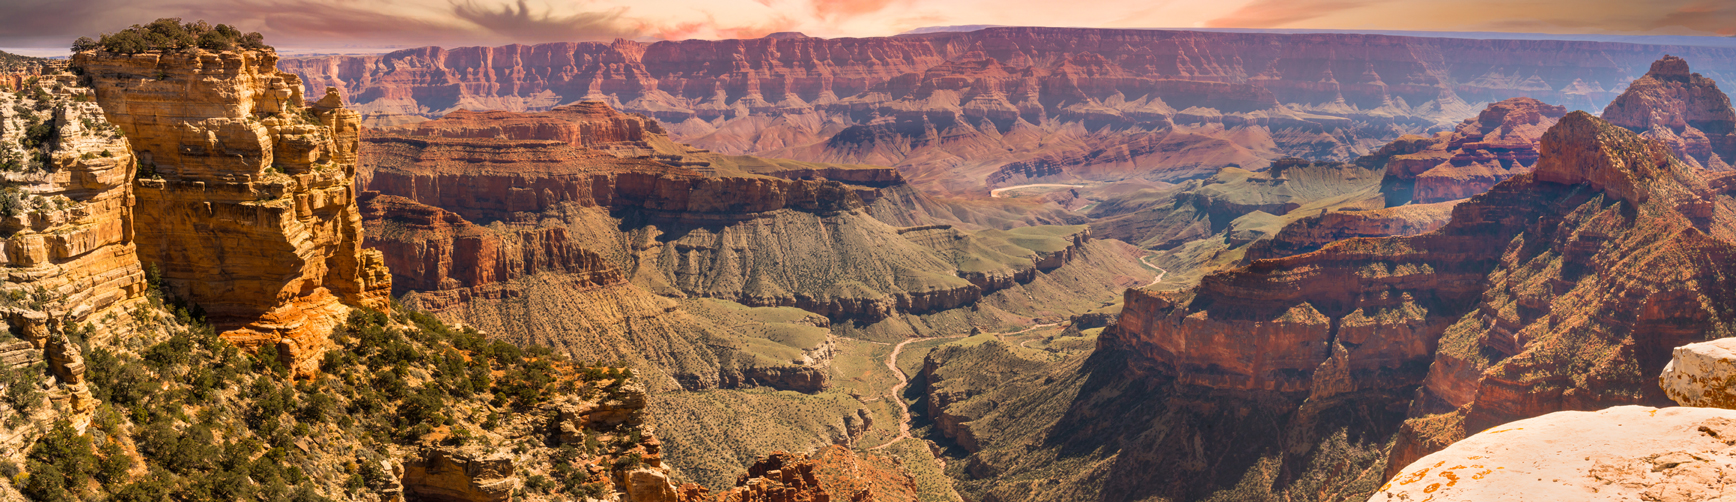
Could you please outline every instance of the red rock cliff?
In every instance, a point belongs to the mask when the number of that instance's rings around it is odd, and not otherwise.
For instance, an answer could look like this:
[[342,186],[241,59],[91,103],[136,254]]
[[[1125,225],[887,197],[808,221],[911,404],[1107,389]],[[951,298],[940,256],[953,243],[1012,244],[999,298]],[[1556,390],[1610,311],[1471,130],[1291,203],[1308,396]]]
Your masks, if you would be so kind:
[[1727,209],[1730,198],[1694,168],[1675,159],[1666,147],[1579,111],[1566,116],[1543,136],[1537,170],[1508,180],[1454,208],[1452,221],[1438,231],[1420,236],[1345,240],[1308,254],[1254,262],[1242,269],[1208,276],[1193,290],[1173,294],[1129,290],[1119,325],[1105,333],[1098,349],[1127,351],[1133,371],[1177,380],[1180,393],[1223,392],[1257,396],[1282,408],[1360,395],[1398,406],[1420,386],[1389,466],[1401,466],[1472,431],[1512,420],[1565,409],[1594,409],[1620,404],[1665,402],[1654,381],[1672,346],[1728,333],[1736,323],[1736,302],[1721,292],[1731,287],[1724,265],[1736,250],[1736,214]]
[[[1042,180],[1146,178],[1168,180],[1202,177],[1225,165],[1253,168],[1285,155],[1321,160],[1348,160],[1400,135],[1450,127],[1476,103],[1528,96],[1577,108],[1600,108],[1662,51],[1690,54],[1715,78],[1736,78],[1736,50],[1566,41],[1480,40],[1340,34],[1273,34],[1043,28],[992,28],[973,32],[859,39],[779,38],[716,41],[577,43],[456,49],[420,48],[376,56],[331,56],[284,61],[283,69],[302,75],[310,88],[339,87],[377,123],[439,117],[460,107],[539,111],[579,98],[601,97],[620,109],[645,113],[665,122],[675,137],[719,152],[764,154],[809,160],[898,166],[923,187],[972,194],[986,186]],[[1257,141],[1222,133],[1243,126]]]
[[1603,111],[1603,119],[1665,143],[1683,161],[1713,171],[1728,171],[1736,168],[1736,114],[1728,97],[1718,89],[1714,80],[1691,72],[1687,62],[1679,57],[1666,56],[1654,63],[1647,74],[1634,82]]

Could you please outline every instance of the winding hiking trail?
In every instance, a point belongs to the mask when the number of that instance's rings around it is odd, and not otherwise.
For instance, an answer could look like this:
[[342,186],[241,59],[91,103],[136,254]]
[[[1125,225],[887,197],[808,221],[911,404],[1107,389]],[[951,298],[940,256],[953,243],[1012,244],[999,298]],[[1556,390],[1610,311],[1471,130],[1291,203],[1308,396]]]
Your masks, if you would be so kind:
[[[886,367],[899,377],[900,382],[892,387],[889,391],[892,397],[900,403],[902,414],[900,425],[900,435],[881,445],[870,448],[870,450],[879,450],[890,446],[902,440],[913,438],[910,433],[912,419],[910,411],[910,403],[901,398],[901,393],[909,385],[909,377],[897,365],[898,358],[902,350],[907,344],[918,341],[959,338],[965,337],[970,335],[955,335],[946,337],[924,338],[911,338],[897,344],[887,358],[885,362]],[[998,333],[996,337],[1002,337],[1021,334],[1034,330],[1046,327],[1055,326],[1059,323],[1048,323],[1035,325],[1016,332]]]

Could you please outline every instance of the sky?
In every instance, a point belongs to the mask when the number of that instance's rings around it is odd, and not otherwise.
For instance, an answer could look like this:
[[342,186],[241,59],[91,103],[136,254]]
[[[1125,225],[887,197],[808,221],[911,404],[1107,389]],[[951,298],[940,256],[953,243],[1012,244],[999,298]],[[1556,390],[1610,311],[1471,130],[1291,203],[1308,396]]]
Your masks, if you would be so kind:
[[1736,36],[1736,0],[909,0],[0,0],[0,49],[42,55],[64,54],[72,39],[114,31],[162,17],[207,20],[265,34],[267,42],[282,49],[366,52],[393,47],[490,45],[568,41],[754,38],[775,32],[796,31],[819,37],[863,37],[892,35],[923,27],[958,25],[992,25],[1133,28],[1226,28],[1454,31],[1491,31],[1567,34]]

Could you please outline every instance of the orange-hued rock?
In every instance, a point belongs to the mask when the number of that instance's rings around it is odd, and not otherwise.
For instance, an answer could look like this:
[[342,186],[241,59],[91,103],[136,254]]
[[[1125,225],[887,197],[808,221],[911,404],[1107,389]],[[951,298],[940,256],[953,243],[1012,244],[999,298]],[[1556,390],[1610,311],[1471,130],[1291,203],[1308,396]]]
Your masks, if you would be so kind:
[[[89,99],[93,91],[72,74],[50,73],[36,79],[44,92],[0,92],[0,190],[0,325],[22,341],[8,346],[0,368],[26,368],[31,360],[48,363],[54,401],[66,404],[60,410],[81,430],[92,418],[97,404],[84,380],[84,364],[78,345],[65,336],[76,326],[89,326],[93,343],[124,339],[134,329],[132,311],[141,307],[147,290],[146,275],[137,255],[131,189],[135,160],[126,142]],[[50,138],[30,137],[45,128]],[[11,385],[35,385],[25,379]]]
[[[1356,402],[1378,409],[1411,405],[1388,464],[1388,473],[1467,434],[1504,422],[1561,410],[1594,409],[1623,404],[1667,404],[1655,381],[1674,346],[1724,335],[1736,324],[1736,304],[1723,292],[1732,287],[1725,265],[1736,253],[1736,211],[1730,210],[1728,188],[1672,156],[1666,146],[1577,111],[1544,133],[1535,172],[1517,176],[1453,208],[1451,221],[1437,231],[1416,236],[1347,239],[1306,254],[1254,261],[1242,269],[1207,276],[1191,291],[1163,293],[1129,290],[1119,324],[1104,333],[1098,349],[1127,352],[1131,371],[1177,381],[1179,396],[1233,393],[1277,410],[1294,410],[1299,424],[1314,423],[1310,410]],[[1391,435],[1396,415],[1377,415],[1360,430]]]
[[1387,174],[1382,186],[1396,199],[1388,203],[1408,201],[1422,204],[1461,199],[1481,193],[1503,180],[1530,171],[1538,160],[1537,143],[1542,134],[1566,113],[1565,107],[1550,105],[1529,97],[1519,97],[1491,104],[1476,117],[1466,120],[1454,129],[1431,138],[1407,137],[1388,145],[1374,156],[1387,158]]
[[1728,171],[1736,168],[1736,115],[1729,98],[1717,88],[1716,82],[1697,73],[1691,73],[1687,61],[1673,56],[1666,56],[1652,64],[1650,71],[1632,84],[1603,110],[1603,119],[1667,144],[1676,156],[1686,162],[1713,171]]
[[364,250],[353,184],[360,119],[331,92],[316,103],[304,103],[299,78],[275,70],[276,56],[271,50],[216,53],[192,50],[124,55],[90,50],[75,55],[72,65],[87,77],[107,118],[123,131],[147,177],[136,182],[134,226],[150,230],[137,233],[139,259],[160,269],[168,291],[202,307],[227,338],[247,348],[268,347],[291,360],[298,374],[309,374],[326,346],[325,338],[351,306],[385,307],[390,288],[382,257]]

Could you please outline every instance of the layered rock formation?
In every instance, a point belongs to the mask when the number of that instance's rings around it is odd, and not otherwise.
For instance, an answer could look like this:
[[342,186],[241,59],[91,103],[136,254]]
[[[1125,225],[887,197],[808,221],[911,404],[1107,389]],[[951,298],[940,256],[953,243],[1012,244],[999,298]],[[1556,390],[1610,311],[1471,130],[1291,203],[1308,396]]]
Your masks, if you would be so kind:
[[1728,97],[1718,89],[1714,80],[1690,71],[1688,63],[1680,57],[1667,56],[1653,63],[1649,72],[1629,85],[1626,91],[1604,109],[1603,119],[1667,144],[1676,156],[1689,164],[1713,171],[1736,170],[1736,114]]
[[325,336],[351,306],[384,307],[390,283],[379,254],[364,251],[353,186],[359,118],[331,94],[310,106],[303,103],[299,78],[275,71],[276,55],[270,51],[208,52],[196,50],[126,55],[87,51],[77,54],[72,65],[89,79],[106,116],[124,132],[145,174],[136,184],[134,224],[153,229],[138,236],[140,260],[159,269],[170,292],[202,307],[230,340],[245,347],[272,347],[305,375],[323,350]]
[[[1086,238],[1082,234],[1050,250],[1045,235],[1028,235],[1031,246],[1010,245],[1000,236],[1002,268],[961,262],[970,251],[925,248],[927,242],[866,215],[866,202],[903,185],[898,171],[885,168],[792,162],[718,155],[669,142],[655,122],[591,102],[537,114],[465,113],[371,136],[363,142],[368,187],[388,195],[369,203],[391,263],[406,282],[430,291],[473,288],[545,271],[589,274],[588,284],[628,280],[656,291],[728,299],[753,306],[794,306],[837,320],[875,321],[900,313],[922,313],[956,308],[1013,283],[1014,276],[1059,267]],[[449,262],[467,264],[503,263],[500,274],[453,279]],[[511,259],[494,262],[491,239],[514,242]],[[566,228],[552,229],[529,214],[559,212]],[[494,239],[460,220],[493,222]],[[580,236],[590,239],[585,251],[568,243]],[[802,270],[824,270],[831,279],[807,276]],[[442,210],[417,209],[406,202]]]
[[1716,500],[1736,486],[1727,473],[1736,466],[1736,411],[1712,408],[1620,406],[1593,412],[1562,411],[1502,425],[1466,438],[1398,470],[1397,475],[1367,500],[1374,502],[1396,500],[1475,501],[1512,501],[1559,497],[1571,493],[1573,499],[1592,501],[1661,500]]
[[601,98],[624,110],[646,113],[668,124],[679,139],[722,152],[898,166],[925,188],[961,193],[1037,180],[1140,178],[1174,180],[1206,176],[1224,165],[1254,168],[1286,155],[1322,160],[1348,160],[1398,136],[1451,126],[1477,103],[1527,96],[1576,108],[1600,108],[1662,51],[1693,55],[1714,78],[1730,78],[1736,54],[1724,49],[1558,41],[1478,40],[1338,34],[1277,34],[1037,28],[992,28],[972,32],[858,39],[791,37],[717,41],[568,43],[522,46],[412,49],[379,56],[328,56],[284,61],[283,68],[301,75],[311,90],[338,86],[375,125],[436,118],[458,109],[546,110],[560,103]]
[[1567,112],[1563,106],[1552,106],[1531,98],[1522,97],[1509,99],[1491,105],[1474,118],[1466,120],[1453,130],[1428,138],[1402,138],[1373,153],[1372,157],[1385,160],[1386,174],[1382,189],[1389,194],[1389,206],[1409,202],[1423,204],[1462,199],[1481,193],[1503,180],[1530,171],[1538,161],[1537,142],[1546,131]]
[[[135,330],[133,311],[143,304],[147,277],[137,255],[131,189],[135,165],[131,148],[91,99],[93,91],[72,74],[53,74],[35,79],[37,86],[16,93],[0,91],[0,322],[11,340],[0,360],[0,371],[9,377],[8,416],[41,420],[46,415],[66,417],[79,429],[87,425],[98,405],[84,379],[85,369],[79,346],[87,337],[103,341],[124,339]],[[25,423],[8,421],[0,441],[19,452],[32,433],[12,433]],[[53,407],[40,407],[20,389],[45,388]]]
[[[1196,289],[1164,293],[1129,290],[1119,323],[1102,336],[1098,352],[1126,354],[1128,369],[1148,380],[1173,382],[1175,393],[1165,398],[1172,409],[1198,400],[1227,399],[1278,417],[1299,445],[1276,457],[1279,462],[1307,462],[1312,442],[1330,439],[1320,424],[1339,423],[1365,442],[1401,436],[1388,464],[1393,470],[1474,430],[1563,409],[1595,409],[1620,404],[1665,402],[1652,381],[1673,346],[1726,334],[1736,319],[1736,306],[1725,301],[1724,258],[1733,250],[1725,193],[1697,170],[1673,158],[1666,147],[1577,111],[1544,134],[1537,167],[1453,208],[1453,220],[1438,231],[1418,236],[1344,240],[1308,254],[1252,262],[1245,268],[1205,277]],[[1134,461],[1122,453],[1127,468],[1180,460],[1182,452],[1154,444]],[[1200,433],[1209,446],[1248,433],[1237,426],[1223,425]],[[1160,492],[1180,496],[1203,483],[1178,479]],[[1112,476],[1105,490],[1137,495],[1150,489],[1117,484]],[[1364,418],[1343,424],[1335,415],[1356,409]],[[1208,407],[1190,412],[1202,418],[1224,416]]]
[[[119,131],[103,117],[102,109],[90,100],[94,90],[80,85],[71,74],[42,79],[34,91],[52,88],[51,92],[4,93],[6,107],[0,113],[0,177],[4,177],[0,198],[0,268],[4,274],[8,303],[46,313],[55,324],[102,321],[143,296],[146,278],[136,253],[131,187],[134,173],[134,155]],[[103,321],[105,328],[123,330],[125,324]],[[15,329],[27,323],[24,317],[14,316]],[[32,305],[19,305],[25,296],[32,296]],[[28,329],[24,334],[47,333]]]

